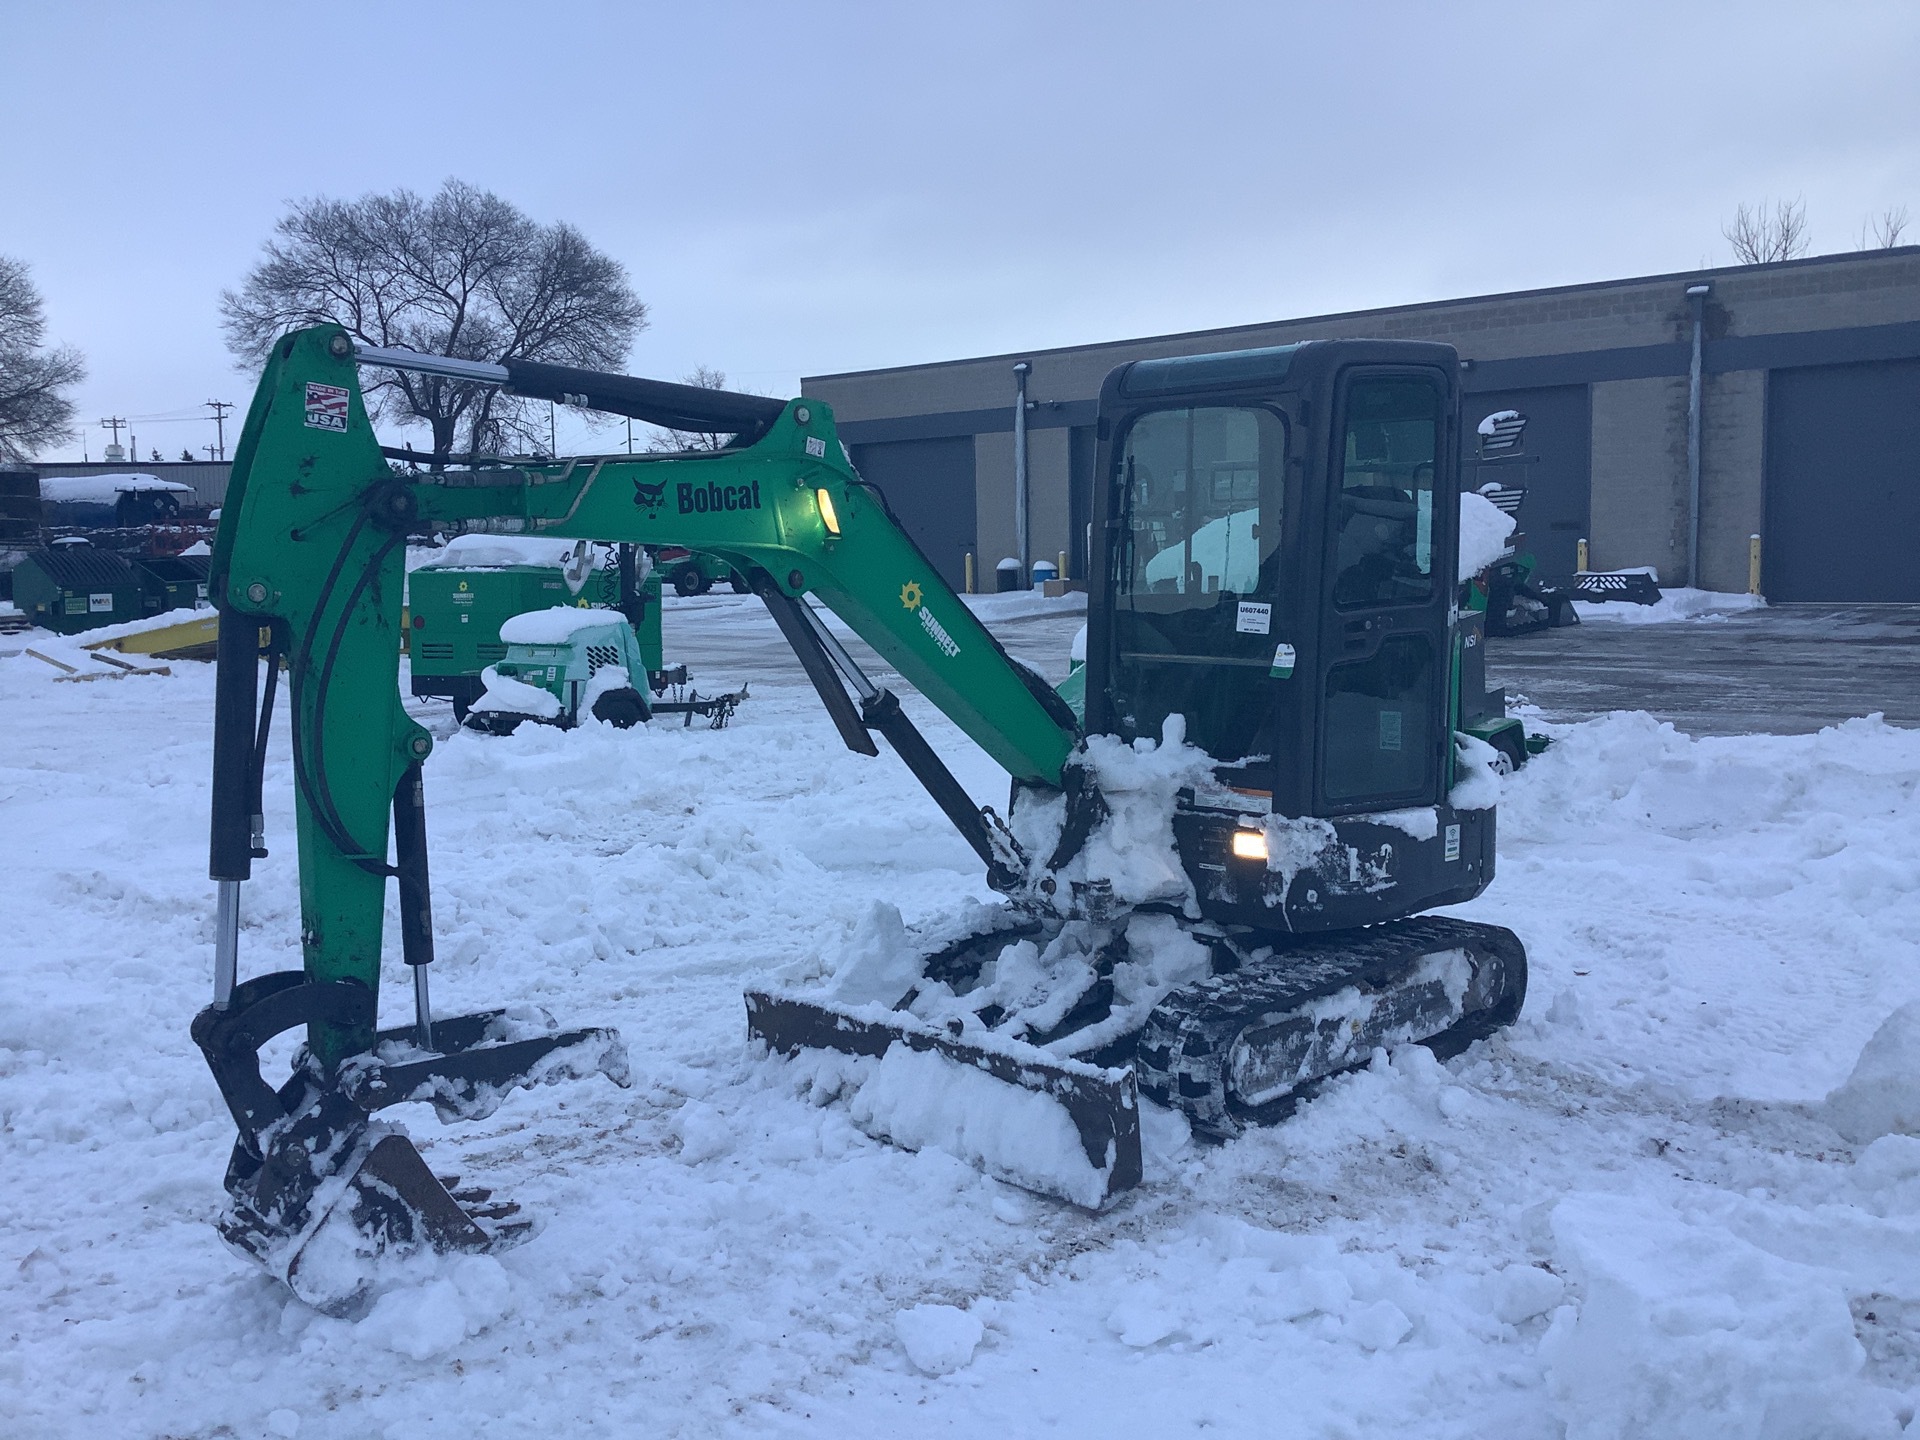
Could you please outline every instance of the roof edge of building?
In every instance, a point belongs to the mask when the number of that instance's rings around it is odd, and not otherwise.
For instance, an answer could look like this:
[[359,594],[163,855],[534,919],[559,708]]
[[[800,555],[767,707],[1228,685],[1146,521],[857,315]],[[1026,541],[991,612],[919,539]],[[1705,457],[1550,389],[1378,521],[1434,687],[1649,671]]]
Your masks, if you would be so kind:
[[1920,244],[1808,257],[1759,265],[1739,264],[1512,291],[1497,292],[1302,316],[1282,317],[1227,326],[991,353],[958,358],[808,375],[801,377],[802,392],[813,382],[845,380],[1074,353],[1222,337],[1269,330],[1276,326],[1341,322],[1373,316],[1398,315],[1506,301],[1515,301],[1671,282],[1711,280],[1727,276],[1812,268],[1826,265],[1867,262],[1903,256],[1920,256]]

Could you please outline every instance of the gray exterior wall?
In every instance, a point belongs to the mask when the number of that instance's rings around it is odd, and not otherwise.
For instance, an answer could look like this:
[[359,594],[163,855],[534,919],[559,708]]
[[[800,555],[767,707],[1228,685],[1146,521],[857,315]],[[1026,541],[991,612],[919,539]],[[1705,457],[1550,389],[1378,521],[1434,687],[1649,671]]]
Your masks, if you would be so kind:
[[1745,589],[1747,537],[1762,528],[1766,375],[1774,368],[1920,356],[1920,246],[1758,266],[1737,267],[1271,322],[1221,329],[807,378],[803,393],[829,403],[851,442],[868,443],[944,434],[975,434],[981,574],[1012,549],[1012,363],[1028,360],[1032,554],[1039,560],[1068,548],[1066,427],[1090,423],[1101,384],[1110,369],[1136,359],[1343,337],[1426,339],[1454,344],[1464,361],[1463,384],[1471,392],[1579,384],[1590,386],[1592,413],[1591,559],[1596,568],[1653,564],[1667,583],[1687,582],[1687,385],[1692,316],[1685,289],[1704,280],[1713,287],[1706,309],[1703,398],[1701,582],[1714,589]]

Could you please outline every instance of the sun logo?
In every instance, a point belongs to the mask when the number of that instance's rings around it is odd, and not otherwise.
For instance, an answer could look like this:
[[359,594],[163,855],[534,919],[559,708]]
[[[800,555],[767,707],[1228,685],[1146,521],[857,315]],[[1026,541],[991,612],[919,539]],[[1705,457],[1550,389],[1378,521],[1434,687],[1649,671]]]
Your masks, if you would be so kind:
[[919,608],[923,601],[923,592],[919,583],[910,581],[903,585],[900,596],[903,607],[911,611]]

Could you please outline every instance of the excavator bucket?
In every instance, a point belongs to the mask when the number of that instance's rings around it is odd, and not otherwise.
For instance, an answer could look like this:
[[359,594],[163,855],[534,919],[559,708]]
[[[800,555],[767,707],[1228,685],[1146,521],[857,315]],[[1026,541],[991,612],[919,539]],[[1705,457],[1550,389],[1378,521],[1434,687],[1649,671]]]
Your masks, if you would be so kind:
[[842,1006],[816,995],[769,989],[746,993],[749,1034],[775,1053],[832,1052],[864,1062],[849,1110],[863,1130],[911,1150],[934,1147],[954,1152],[997,1178],[1096,1211],[1141,1181],[1142,1163],[1139,1107],[1132,1069],[1106,1067],[1063,1057],[1014,1039],[958,1033],[931,1025],[904,1011]]
[[[461,1201],[487,1197],[470,1192],[461,1197],[433,1173],[405,1134],[361,1120],[349,1125],[332,1160],[316,1161],[296,1148],[276,1144],[257,1162],[238,1148],[227,1180],[232,1201],[217,1225],[223,1238],[284,1282],[303,1301],[326,1314],[349,1314],[377,1281],[381,1270],[424,1253],[482,1252],[521,1237],[525,1222],[487,1228]],[[500,1218],[513,1212],[509,1204],[485,1212]]]
[[513,1219],[517,1206],[435,1174],[403,1131],[372,1118],[381,1108],[409,1101],[429,1101],[443,1119],[478,1119],[492,1112],[508,1090],[601,1074],[623,1086],[629,1083],[625,1050],[616,1031],[605,1029],[556,1030],[545,1013],[481,1012],[434,1023],[428,1049],[412,1027],[378,1031],[373,1047],[327,1071],[306,1055],[277,1092],[260,1079],[258,1050],[267,1039],[308,1020],[350,1021],[370,1013],[370,993],[350,982],[312,983],[297,971],[257,977],[235,988],[228,1003],[201,1011],[192,1030],[240,1130],[225,1180],[231,1202],[218,1224],[223,1238],[285,1283],[304,1302],[328,1314],[350,1314],[395,1267],[422,1255],[493,1250],[523,1238],[531,1226]]

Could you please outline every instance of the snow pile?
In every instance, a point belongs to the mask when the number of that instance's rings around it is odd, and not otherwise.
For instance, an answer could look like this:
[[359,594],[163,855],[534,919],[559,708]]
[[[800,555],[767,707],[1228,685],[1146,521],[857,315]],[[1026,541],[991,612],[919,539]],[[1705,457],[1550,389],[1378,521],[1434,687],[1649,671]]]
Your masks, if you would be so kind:
[[584,545],[588,559],[598,558],[592,547],[581,541],[534,536],[471,534],[457,536],[438,549],[409,554],[409,569],[489,569],[519,566],[559,569],[573,563]]
[[825,1074],[838,1069],[852,1120],[865,1132],[914,1151],[936,1147],[991,1174],[1044,1193],[1063,1196],[1088,1209],[1097,1209],[1104,1199],[1114,1157],[1109,1154],[1098,1168],[1090,1161],[1066,1107],[1052,1095],[1007,1084],[970,1065],[895,1042],[879,1060],[838,1064],[849,1057],[831,1056],[812,1066],[816,1093]]
[[1842,1135],[1862,1145],[1895,1134],[1920,1135],[1920,1002],[1912,1002],[1897,1009],[1880,1025],[1862,1051],[1849,1078],[1826,1097],[1825,1114]]
[[929,1375],[949,1374],[970,1364],[984,1334],[984,1325],[978,1316],[950,1305],[926,1304],[902,1310],[895,1317],[895,1329],[903,1348],[916,1368]]
[[1470,491],[1463,491],[1460,496],[1460,523],[1458,581],[1464,583],[1501,558],[1506,552],[1516,523],[1513,517],[1503,512],[1484,496]]
[[1842,1288],[1833,1274],[1783,1260],[1718,1228],[1693,1225],[1646,1199],[1592,1194],[1571,1197],[1555,1207],[1551,1221],[1556,1253],[1583,1293],[1579,1305],[1560,1315],[1542,1344],[1552,1395],[1570,1440],[1632,1440],[1653,1435],[1709,1440],[1812,1436],[1863,1437],[1896,1433],[1887,1409],[1858,1380],[1865,1359]]
[[[1185,900],[1192,892],[1175,848],[1172,825],[1177,793],[1183,788],[1214,789],[1212,761],[1202,750],[1186,744],[1184,716],[1167,716],[1159,744],[1143,737],[1130,745],[1114,736],[1089,736],[1084,753],[1088,771],[1106,804],[1107,814],[1098,822],[1080,853],[1059,872],[1058,903],[1065,908],[1074,882],[1110,885],[1114,898],[1126,904]],[[1028,853],[1043,859],[1053,853],[1066,821],[1066,803],[1063,797],[1037,802],[1024,793],[1014,815],[1014,833]]]
[[1083,591],[1074,591],[1055,597],[1047,597],[1039,587],[1004,593],[967,594],[959,597],[982,623],[991,626],[1007,621],[1037,617],[1083,614],[1087,611],[1087,594]]
[[527,612],[510,617],[500,627],[500,640],[507,644],[544,645],[561,645],[569,643],[577,631],[620,623],[623,618],[617,611],[600,608],[554,606],[547,609]]
[[120,494],[157,491],[179,494],[193,494],[191,485],[145,473],[120,473],[82,476],[42,477],[38,483],[42,500],[55,503],[114,504]]
[[447,1273],[414,1286],[391,1289],[380,1296],[356,1330],[358,1337],[417,1362],[438,1357],[503,1319],[512,1309],[512,1281],[498,1260],[488,1255],[459,1255],[439,1262]]
[[496,666],[489,665],[482,672],[483,692],[471,705],[471,710],[522,715],[541,720],[555,720],[561,712],[561,701],[548,690],[499,673]]
[[184,623],[209,621],[213,619],[212,606],[202,607],[182,607],[140,619],[78,632],[70,638],[74,643],[89,647],[155,631],[164,630]]
[[1706,591],[1689,587],[1674,587],[1662,590],[1662,598],[1649,606],[1617,600],[1595,601],[1578,595],[1574,597],[1582,623],[1605,622],[1628,624],[1656,624],[1683,621],[1722,622],[1730,615],[1766,607],[1763,597],[1740,593]]

